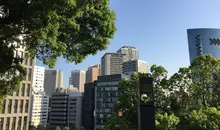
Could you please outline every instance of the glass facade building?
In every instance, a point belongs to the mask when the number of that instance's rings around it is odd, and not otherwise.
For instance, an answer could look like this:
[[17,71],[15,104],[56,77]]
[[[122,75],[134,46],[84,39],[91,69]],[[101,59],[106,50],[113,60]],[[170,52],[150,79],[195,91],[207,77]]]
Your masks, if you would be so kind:
[[97,85],[95,88],[95,130],[104,130],[104,124],[107,118],[111,117],[114,111],[114,105],[118,99],[119,95],[118,90],[118,83],[123,77],[123,75],[119,74],[115,74],[117,75],[112,75],[98,76]]
[[190,62],[191,62],[198,56],[205,54],[210,54],[215,57],[215,58],[220,59],[220,29],[202,28],[200,29],[189,29],[187,30],[188,40],[189,50]]

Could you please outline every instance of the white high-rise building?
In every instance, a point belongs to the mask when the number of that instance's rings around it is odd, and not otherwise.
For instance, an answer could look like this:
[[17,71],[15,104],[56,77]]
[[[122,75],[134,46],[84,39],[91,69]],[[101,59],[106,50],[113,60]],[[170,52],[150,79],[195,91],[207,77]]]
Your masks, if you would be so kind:
[[37,126],[40,125],[45,125],[47,124],[48,112],[49,97],[45,94],[44,89],[44,78],[45,68],[43,67],[38,66],[34,66],[34,71],[32,91],[32,97],[30,117],[31,117],[30,119],[31,125]]
[[134,60],[139,59],[139,51],[134,47],[128,46],[124,46],[120,48],[117,52],[117,53],[126,54],[123,58],[124,63],[126,61],[128,61],[133,59]]
[[78,88],[79,92],[84,92],[84,85],[86,81],[86,71],[80,70],[73,70],[71,73],[71,83],[73,86],[74,87]]
[[32,88],[34,92],[35,90],[35,93],[42,91],[44,91],[44,82],[45,68],[44,67],[36,66],[35,64],[34,68],[33,83],[33,87]]

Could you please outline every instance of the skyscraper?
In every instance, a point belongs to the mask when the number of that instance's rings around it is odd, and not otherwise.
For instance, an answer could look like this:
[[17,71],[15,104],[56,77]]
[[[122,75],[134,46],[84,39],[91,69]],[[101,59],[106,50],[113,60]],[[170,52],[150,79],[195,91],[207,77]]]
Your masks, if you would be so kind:
[[200,56],[204,54],[210,54],[215,57],[215,58],[220,59],[220,29],[203,28],[200,28],[196,29],[189,29],[187,30],[188,38],[189,51],[190,61],[191,62],[198,56]]
[[24,46],[20,45],[16,45],[17,48],[14,55],[19,56],[24,59],[22,66],[23,65],[27,71],[27,73],[23,80],[20,84],[20,88],[15,92],[11,95],[8,95],[4,100],[2,104],[2,108],[0,112],[0,130],[28,130],[29,125],[29,121],[30,115],[29,117],[30,110],[31,90],[33,74],[33,67],[35,63],[35,60],[30,58],[26,58],[25,59],[24,54],[27,55],[27,53],[25,51]]
[[139,59],[139,51],[134,47],[128,46],[124,46],[120,48],[117,52],[117,53],[126,54],[125,56],[124,54],[123,60],[124,62],[132,59],[136,60],[134,59]]
[[93,130],[94,128],[94,117],[95,101],[95,88],[97,84],[96,85],[96,81],[88,83],[85,84],[85,90],[83,96],[83,105],[82,114],[83,112],[82,117],[82,126],[87,130]]
[[119,95],[118,90],[118,82],[123,78],[121,74],[115,74],[117,75],[112,75],[98,76],[97,85],[95,88],[95,125],[95,129],[93,130],[102,130],[104,127],[104,122],[107,118],[111,117],[114,112],[114,105],[118,99]]
[[74,87],[78,88],[79,92],[84,92],[84,86],[86,79],[86,72],[82,70],[73,70],[71,73],[71,82],[73,86]]
[[31,115],[30,118],[31,125],[34,125],[36,127],[39,125],[46,125],[47,123],[48,113],[49,97],[45,94],[44,89],[44,80],[45,68],[43,67],[38,66],[34,66],[33,78],[32,93],[31,107],[30,114]]
[[103,57],[101,59],[101,75],[107,75],[120,74],[122,73],[122,69],[123,57],[125,54],[115,53],[105,53]]
[[100,72],[100,65],[92,65],[94,66],[89,66],[87,71],[86,72],[86,83],[90,83],[98,79],[96,78],[99,76]]
[[51,110],[49,123],[53,126],[58,126],[62,127],[67,126],[71,127],[74,126],[78,129],[81,127],[82,107],[82,101],[83,93],[79,92],[68,93],[64,92],[56,92],[52,94],[51,101]]
[[45,70],[45,74],[44,85],[44,90],[46,93],[46,95],[51,96],[53,92],[55,92],[58,87],[63,87],[63,72],[59,70]]
[[128,75],[130,75],[134,72],[147,73],[148,71],[148,66],[147,62],[139,60],[130,60],[123,63],[123,74]]

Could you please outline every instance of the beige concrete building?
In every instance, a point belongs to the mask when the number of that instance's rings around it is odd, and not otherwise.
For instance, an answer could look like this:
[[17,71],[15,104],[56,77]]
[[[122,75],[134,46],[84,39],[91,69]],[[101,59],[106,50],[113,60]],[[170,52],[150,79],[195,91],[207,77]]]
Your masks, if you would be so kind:
[[100,65],[91,65],[93,66],[89,66],[87,71],[86,72],[86,83],[90,83],[95,81],[96,80],[97,80],[98,75],[99,77],[100,71]]
[[44,90],[46,93],[46,95],[51,96],[53,92],[54,93],[58,87],[61,87],[62,89],[63,85],[63,72],[60,70],[45,70],[45,74],[44,85]]
[[20,88],[15,92],[11,95],[6,97],[2,104],[2,109],[0,112],[0,130],[28,130],[29,125],[29,121],[30,105],[32,85],[33,71],[33,67],[35,63],[35,61],[34,60],[30,58],[24,58],[25,55],[24,48],[23,46],[19,46],[15,45],[17,46],[17,50],[15,52],[15,56],[18,56],[23,57],[24,59],[23,64],[27,71],[27,75],[26,75],[24,80],[20,83]]
[[148,66],[147,62],[140,60],[130,60],[123,63],[123,74],[127,75],[131,75],[133,72],[148,73]]
[[125,54],[123,58],[124,63],[126,61],[128,61],[133,59],[134,60],[139,59],[139,52],[135,47],[129,46],[124,46],[120,48],[117,52],[118,53]]
[[122,68],[123,58],[125,55],[126,54],[116,53],[105,53],[103,57],[101,59],[101,75],[103,75],[101,76],[106,75],[121,74],[122,72]]
[[71,83],[73,86],[74,87],[78,88],[79,92],[84,92],[84,85],[86,81],[86,72],[82,70],[73,70],[71,73]]

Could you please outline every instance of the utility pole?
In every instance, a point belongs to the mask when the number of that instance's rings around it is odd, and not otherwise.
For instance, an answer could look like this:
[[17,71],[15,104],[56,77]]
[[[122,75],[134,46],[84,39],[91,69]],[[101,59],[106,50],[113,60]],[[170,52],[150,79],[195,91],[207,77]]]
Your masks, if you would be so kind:
[[137,82],[138,87],[138,91],[140,99],[139,100],[138,116],[139,130],[155,130],[155,114],[154,101],[153,84],[153,79],[149,77],[140,77],[138,83]]

